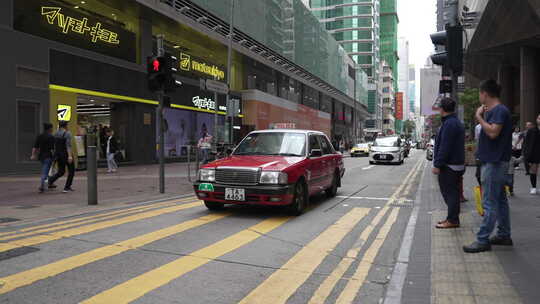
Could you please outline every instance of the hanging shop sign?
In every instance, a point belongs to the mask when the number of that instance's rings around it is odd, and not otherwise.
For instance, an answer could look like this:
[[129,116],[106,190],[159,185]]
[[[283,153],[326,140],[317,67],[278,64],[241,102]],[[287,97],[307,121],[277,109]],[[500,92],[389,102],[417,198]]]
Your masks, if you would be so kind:
[[[216,105],[215,101],[210,98],[197,96],[193,96],[195,97],[192,97],[192,102],[194,106],[200,109],[209,110],[215,111]],[[227,111],[227,107],[222,105],[219,106],[219,111]]]
[[64,43],[134,62],[136,62],[136,39],[135,34],[124,29],[116,21],[92,12],[92,5],[83,8],[60,5],[60,2],[43,0],[14,1],[14,28],[17,30]]
[[58,105],[57,108],[57,113],[58,121],[70,121],[71,119],[71,106],[67,105]]

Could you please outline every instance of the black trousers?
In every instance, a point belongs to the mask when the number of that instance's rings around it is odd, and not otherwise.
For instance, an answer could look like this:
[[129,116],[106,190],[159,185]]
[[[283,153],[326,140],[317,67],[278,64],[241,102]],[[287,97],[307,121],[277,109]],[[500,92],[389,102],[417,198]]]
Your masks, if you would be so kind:
[[454,171],[447,167],[441,169],[439,176],[438,174],[438,179],[441,193],[448,208],[447,220],[454,224],[459,224],[460,204],[460,188],[459,184],[462,172],[458,171]]
[[74,162],[69,163],[67,157],[59,157],[57,160],[58,172],[53,176],[49,178],[49,185],[53,184],[57,180],[65,174],[66,166],[68,169],[68,175],[65,186],[65,189],[71,188],[75,172],[75,167]]

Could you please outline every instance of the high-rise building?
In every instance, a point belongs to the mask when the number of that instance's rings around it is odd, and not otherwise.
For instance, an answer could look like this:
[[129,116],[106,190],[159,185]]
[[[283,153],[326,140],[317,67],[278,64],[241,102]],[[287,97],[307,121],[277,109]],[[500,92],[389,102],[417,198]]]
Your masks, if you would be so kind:
[[[304,3],[313,13],[324,24],[326,28],[343,47],[355,62],[357,64],[356,68],[364,70],[368,76],[368,110],[371,115],[371,119],[366,120],[366,128],[382,129],[382,116],[381,93],[378,86],[380,70],[380,4],[387,0],[358,0],[354,1],[346,0],[303,0]],[[394,2],[397,0],[390,0]]]
[[401,37],[398,41],[398,53],[399,57],[398,66],[398,79],[397,83],[398,91],[403,93],[403,119],[396,119],[396,130],[398,133],[402,131],[403,122],[409,119],[408,115],[409,113],[408,90],[409,92],[409,42],[405,38]]
[[[397,11],[397,0],[380,0],[380,51],[381,59],[387,62],[393,70],[394,78],[398,79],[399,68],[398,63],[399,58],[398,55],[398,25],[399,21]],[[397,92],[397,81],[394,88]]]
[[411,114],[416,114],[416,83],[415,78],[416,80],[415,73],[415,65],[410,63],[409,68],[409,88],[408,92],[409,108],[409,116],[411,116]]
[[395,80],[393,76],[393,72],[390,66],[386,61],[381,61],[381,76],[380,80],[382,91],[382,101],[383,123],[382,127],[383,133],[387,135],[391,135],[395,133],[395,95],[394,86]]

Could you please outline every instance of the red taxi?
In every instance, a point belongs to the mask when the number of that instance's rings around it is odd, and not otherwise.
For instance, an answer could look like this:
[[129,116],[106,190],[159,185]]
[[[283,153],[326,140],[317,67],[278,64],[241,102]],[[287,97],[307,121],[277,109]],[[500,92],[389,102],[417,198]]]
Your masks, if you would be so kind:
[[200,168],[194,189],[199,199],[203,200],[208,210],[221,209],[226,204],[246,204],[287,206],[293,214],[300,215],[309,203],[309,197],[324,191],[328,197],[334,197],[341,182],[344,170],[342,155],[334,150],[325,134],[317,131],[291,130],[263,130],[253,132],[246,136],[229,157],[206,164]]

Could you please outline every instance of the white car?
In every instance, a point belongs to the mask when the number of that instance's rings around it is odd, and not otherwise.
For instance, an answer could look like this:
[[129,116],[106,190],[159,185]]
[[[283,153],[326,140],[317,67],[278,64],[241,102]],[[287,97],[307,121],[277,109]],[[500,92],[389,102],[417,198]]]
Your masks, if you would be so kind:
[[382,163],[386,163],[403,164],[405,157],[405,152],[402,141],[399,137],[395,136],[391,136],[389,137],[377,138],[371,147],[370,152],[370,164]]

